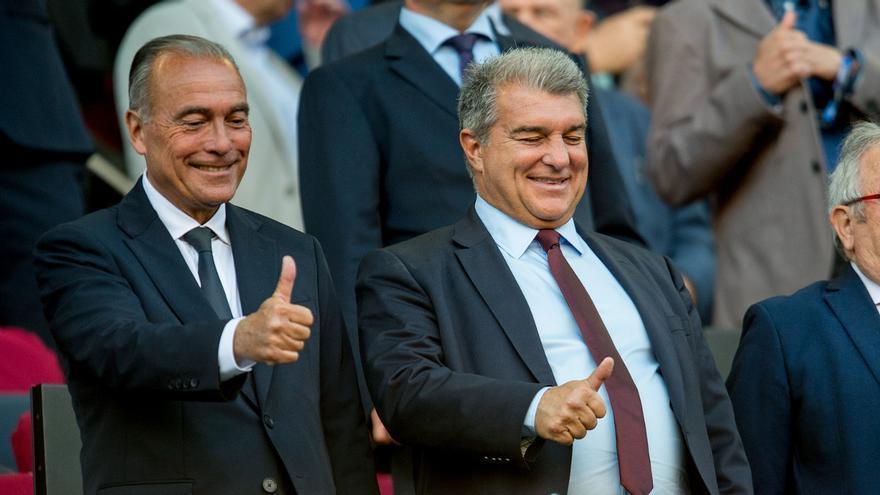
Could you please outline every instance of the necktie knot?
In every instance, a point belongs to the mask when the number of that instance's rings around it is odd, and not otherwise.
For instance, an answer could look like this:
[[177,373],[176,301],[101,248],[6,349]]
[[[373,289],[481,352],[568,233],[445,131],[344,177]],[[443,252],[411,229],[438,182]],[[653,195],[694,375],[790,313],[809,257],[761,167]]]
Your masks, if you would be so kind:
[[560,243],[560,235],[557,231],[550,229],[540,229],[536,237],[536,238],[541,245],[545,252],[549,252],[554,246],[558,246]]
[[444,44],[450,46],[458,52],[460,56],[464,53],[468,54],[472,54],[473,48],[477,41],[483,37],[482,35],[475,33],[464,33],[450,37],[444,41]]
[[206,251],[210,252],[212,250],[211,243],[215,233],[209,227],[197,227],[187,232],[183,237],[184,240],[195,248],[197,252],[201,253]]

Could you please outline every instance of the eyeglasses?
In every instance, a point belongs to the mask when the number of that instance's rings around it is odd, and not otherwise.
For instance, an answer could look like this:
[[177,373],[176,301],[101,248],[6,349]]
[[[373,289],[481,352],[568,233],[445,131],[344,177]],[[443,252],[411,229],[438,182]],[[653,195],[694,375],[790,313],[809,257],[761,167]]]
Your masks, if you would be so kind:
[[869,200],[880,199],[880,194],[871,194],[873,195],[862,196],[842,203],[843,206],[850,206],[856,203]]

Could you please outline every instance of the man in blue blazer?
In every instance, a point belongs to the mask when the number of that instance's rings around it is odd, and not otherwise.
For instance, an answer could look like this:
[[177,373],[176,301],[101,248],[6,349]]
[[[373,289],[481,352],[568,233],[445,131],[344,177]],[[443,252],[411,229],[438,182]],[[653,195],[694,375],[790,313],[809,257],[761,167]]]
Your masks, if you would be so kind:
[[128,195],[116,206],[53,229],[41,239],[36,252],[38,280],[49,324],[63,357],[83,443],[81,459],[86,494],[377,493],[370,448],[359,398],[350,346],[323,255],[315,240],[278,222],[229,204],[246,169],[251,137],[245,86],[233,59],[222,46],[198,37],[175,35],[151,40],[135,54],[130,77],[130,103],[126,121],[133,147],[146,158],[146,173]]
[[867,123],[856,126],[845,141],[829,189],[830,220],[839,250],[850,264],[839,277],[827,282],[817,282],[789,296],[772,298],[752,306],[746,314],[741,342],[728,382],[739,428],[752,468],[756,493],[880,493],[880,471],[876,462],[880,455],[880,316],[880,203],[880,126]]
[[455,224],[368,254],[361,265],[357,284],[359,325],[366,376],[378,413],[395,439],[412,448],[414,485],[418,494],[561,494],[656,493],[751,493],[751,478],[724,385],[705,342],[694,304],[672,262],[637,246],[577,227],[574,217],[587,182],[586,84],[576,64],[558,50],[530,48],[513,50],[471,69],[460,99],[461,142],[478,194],[469,212]]

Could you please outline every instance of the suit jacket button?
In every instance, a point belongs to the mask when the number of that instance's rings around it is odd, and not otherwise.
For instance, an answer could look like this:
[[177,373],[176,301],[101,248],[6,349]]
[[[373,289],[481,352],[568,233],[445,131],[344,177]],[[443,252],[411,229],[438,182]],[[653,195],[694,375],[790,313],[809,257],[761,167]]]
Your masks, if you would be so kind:
[[173,379],[173,385],[175,389],[180,389],[182,385],[182,381],[180,378],[177,378]]
[[812,160],[811,163],[812,168],[813,172],[818,174],[822,172],[822,168],[821,165],[818,160]]
[[195,378],[192,378],[189,383],[189,386],[190,388],[194,388],[198,387],[199,383],[199,380]]
[[264,425],[265,424],[269,429],[274,428],[274,421],[272,417],[267,414],[263,416]]
[[265,478],[262,482],[262,488],[265,493],[273,494],[277,492],[278,487],[277,483],[274,479],[270,478]]
[[806,100],[801,100],[800,103],[800,110],[801,112],[806,114],[808,111],[808,105]]

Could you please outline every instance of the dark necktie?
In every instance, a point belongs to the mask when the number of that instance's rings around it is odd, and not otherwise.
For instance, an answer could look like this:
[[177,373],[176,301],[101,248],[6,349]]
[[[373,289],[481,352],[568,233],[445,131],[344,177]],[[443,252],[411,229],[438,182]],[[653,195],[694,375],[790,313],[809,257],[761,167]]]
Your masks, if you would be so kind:
[[637,389],[632,378],[618,352],[588,293],[560,250],[560,234],[553,230],[539,230],[537,239],[547,254],[550,269],[580,329],[585,342],[597,364],[610,355],[614,361],[614,370],[605,383],[613,411],[621,485],[633,495],[646,495],[652,490],[653,484],[643,411]]
[[198,263],[198,271],[202,292],[220,319],[231,319],[232,315],[228,301],[214,262],[211,244],[214,233],[209,227],[197,227],[184,234],[183,239],[197,250],[199,256]]
[[457,52],[459,59],[459,64],[460,74],[463,80],[468,66],[473,60],[473,47],[479,39],[484,38],[484,36],[476,33],[464,33],[449,38],[442,43],[451,47]]

